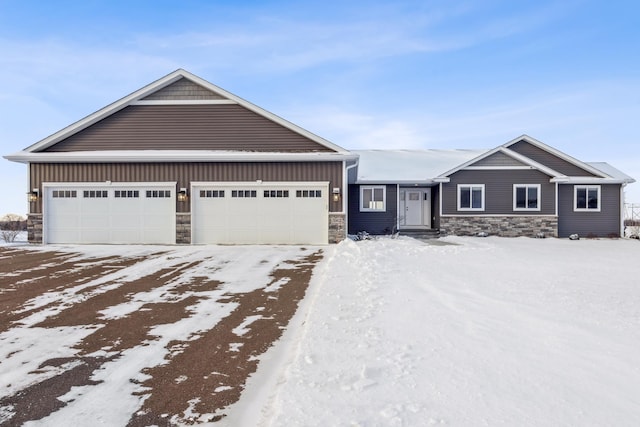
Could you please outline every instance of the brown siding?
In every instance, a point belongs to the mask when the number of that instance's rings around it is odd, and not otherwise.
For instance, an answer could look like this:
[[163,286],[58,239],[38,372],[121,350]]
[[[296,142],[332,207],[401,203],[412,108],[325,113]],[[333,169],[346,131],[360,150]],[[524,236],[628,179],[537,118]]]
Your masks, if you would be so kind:
[[181,78],[181,79],[162,89],[142,99],[144,100],[213,100],[226,99],[222,95],[213,92],[185,78]]
[[[42,191],[42,182],[103,182],[107,181],[118,182],[170,182],[177,181],[177,188],[189,188],[192,181],[209,181],[222,182],[239,181],[248,182],[260,180],[267,181],[329,181],[329,188],[342,187],[342,162],[257,162],[255,163],[115,163],[93,164],[30,164],[30,182],[33,188],[38,188]],[[341,201],[334,202],[331,198],[329,208],[330,212],[341,212]],[[42,213],[42,206],[40,202],[31,204],[31,213]],[[183,203],[178,203],[178,212],[188,212],[189,208]]]
[[[467,215],[471,216],[478,215],[523,215],[527,216],[544,215],[555,215],[556,185],[549,182],[550,177],[536,170],[475,170],[467,171],[463,170],[451,175],[450,183],[443,184],[443,214]],[[457,184],[485,184],[485,211],[457,211]],[[541,211],[513,211],[513,184],[541,184]]]
[[501,152],[497,152],[470,165],[471,166],[524,166],[524,164],[517,160]]
[[129,106],[80,132],[46,149],[51,152],[118,150],[227,150],[293,152],[328,152],[332,150],[239,105],[225,105],[165,105]]
[[568,176],[597,176],[587,171],[531,144],[523,140],[522,140],[508,147],[510,149],[554,170]]

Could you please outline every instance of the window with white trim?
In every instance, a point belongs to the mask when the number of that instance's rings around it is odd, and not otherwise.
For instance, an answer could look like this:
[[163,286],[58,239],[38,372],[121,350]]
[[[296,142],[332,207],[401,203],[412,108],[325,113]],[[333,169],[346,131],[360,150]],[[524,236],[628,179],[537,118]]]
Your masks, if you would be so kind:
[[574,188],[574,211],[595,212],[599,212],[601,204],[601,185],[576,185]]
[[360,211],[381,212],[386,211],[386,186],[360,186]]
[[540,202],[541,188],[540,184],[514,184],[513,197],[513,211],[540,211]]
[[484,211],[485,207],[485,184],[458,184],[457,189],[457,209],[460,211]]

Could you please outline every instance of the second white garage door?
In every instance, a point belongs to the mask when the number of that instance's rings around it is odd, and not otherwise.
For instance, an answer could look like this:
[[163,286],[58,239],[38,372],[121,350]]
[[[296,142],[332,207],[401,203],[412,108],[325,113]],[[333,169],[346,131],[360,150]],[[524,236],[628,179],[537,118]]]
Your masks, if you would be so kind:
[[282,182],[242,183],[202,183],[192,183],[192,242],[198,244],[328,244],[328,182],[286,183]]

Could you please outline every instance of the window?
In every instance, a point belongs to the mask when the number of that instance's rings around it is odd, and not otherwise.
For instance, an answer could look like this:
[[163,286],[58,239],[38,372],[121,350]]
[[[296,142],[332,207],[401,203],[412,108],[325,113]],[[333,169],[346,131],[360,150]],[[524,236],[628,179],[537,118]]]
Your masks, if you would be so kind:
[[139,196],[139,191],[137,190],[115,190],[114,193],[114,197],[117,198],[138,198]]
[[263,197],[266,198],[288,198],[289,196],[289,191],[287,190],[264,190]]
[[322,197],[322,191],[320,190],[297,190],[296,193],[296,197],[301,198],[318,198]]
[[469,210],[478,211],[483,211],[484,209],[485,195],[484,197],[485,188],[484,184],[459,184],[457,188],[458,192],[458,210],[461,211]]
[[540,211],[540,184],[514,184],[514,205],[513,207],[514,211],[520,211],[524,210],[533,211]]
[[253,198],[257,197],[257,191],[255,190],[232,190],[231,195],[232,198]]
[[203,198],[224,198],[225,196],[225,191],[223,190],[200,190],[200,197]]
[[360,189],[360,211],[386,211],[386,186],[361,186]]
[[171,191],[169,190],[147,190],[146,193],[146,197],[149,198],[167,198],[171,197]]
[[73,190],[54,190],[52,193],[52,197],[55,198],[76,198],[77,196],[77,191]]
[[107,198],[108,196],[108,191],[106,190],[84,190],[83,193],[83,197],[86,198]]
[[597,212],[601,211],[600,210],[601,188],[598,184],[593,186],[574,186],[574,211]]

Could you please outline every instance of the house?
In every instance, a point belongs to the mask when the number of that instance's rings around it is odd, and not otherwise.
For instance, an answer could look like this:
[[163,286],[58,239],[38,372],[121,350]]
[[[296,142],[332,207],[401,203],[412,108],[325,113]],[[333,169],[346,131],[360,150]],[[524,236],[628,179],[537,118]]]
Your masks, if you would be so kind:
[[603,237],[622,236],[624,228],[624,187],[635,180],[606,163],[585,163],[555,149],[527,135],[523,135],[491,150],[457,150],[389,151],[385,150],[353,151],[359,155],[358,166],[349,173],[349,233],[365,231],[371,234],[384,234],[399,231],[439,230],[440,234],[473,235],[482,232],[492,235],[507,236],[534,236],[542,233],[546,236],[567,237],[572,234]]
[[351,233],[387,234],[412,230],[438,231],[442,234],[474,234],[480,231],[503,236],[533,235],[539,233],[563,237],[573,233],[598,236],[622,235],[623,187],[634,180],[606,163],[584,163],[525,135],[491,150],[433,150],[413,151],[391,150],[348,151],[184,70],[177,70],[17,153],[4,158],[28,164],[29,194],[28,232],[31,243],[188,244],[324,244],[338,242]]

